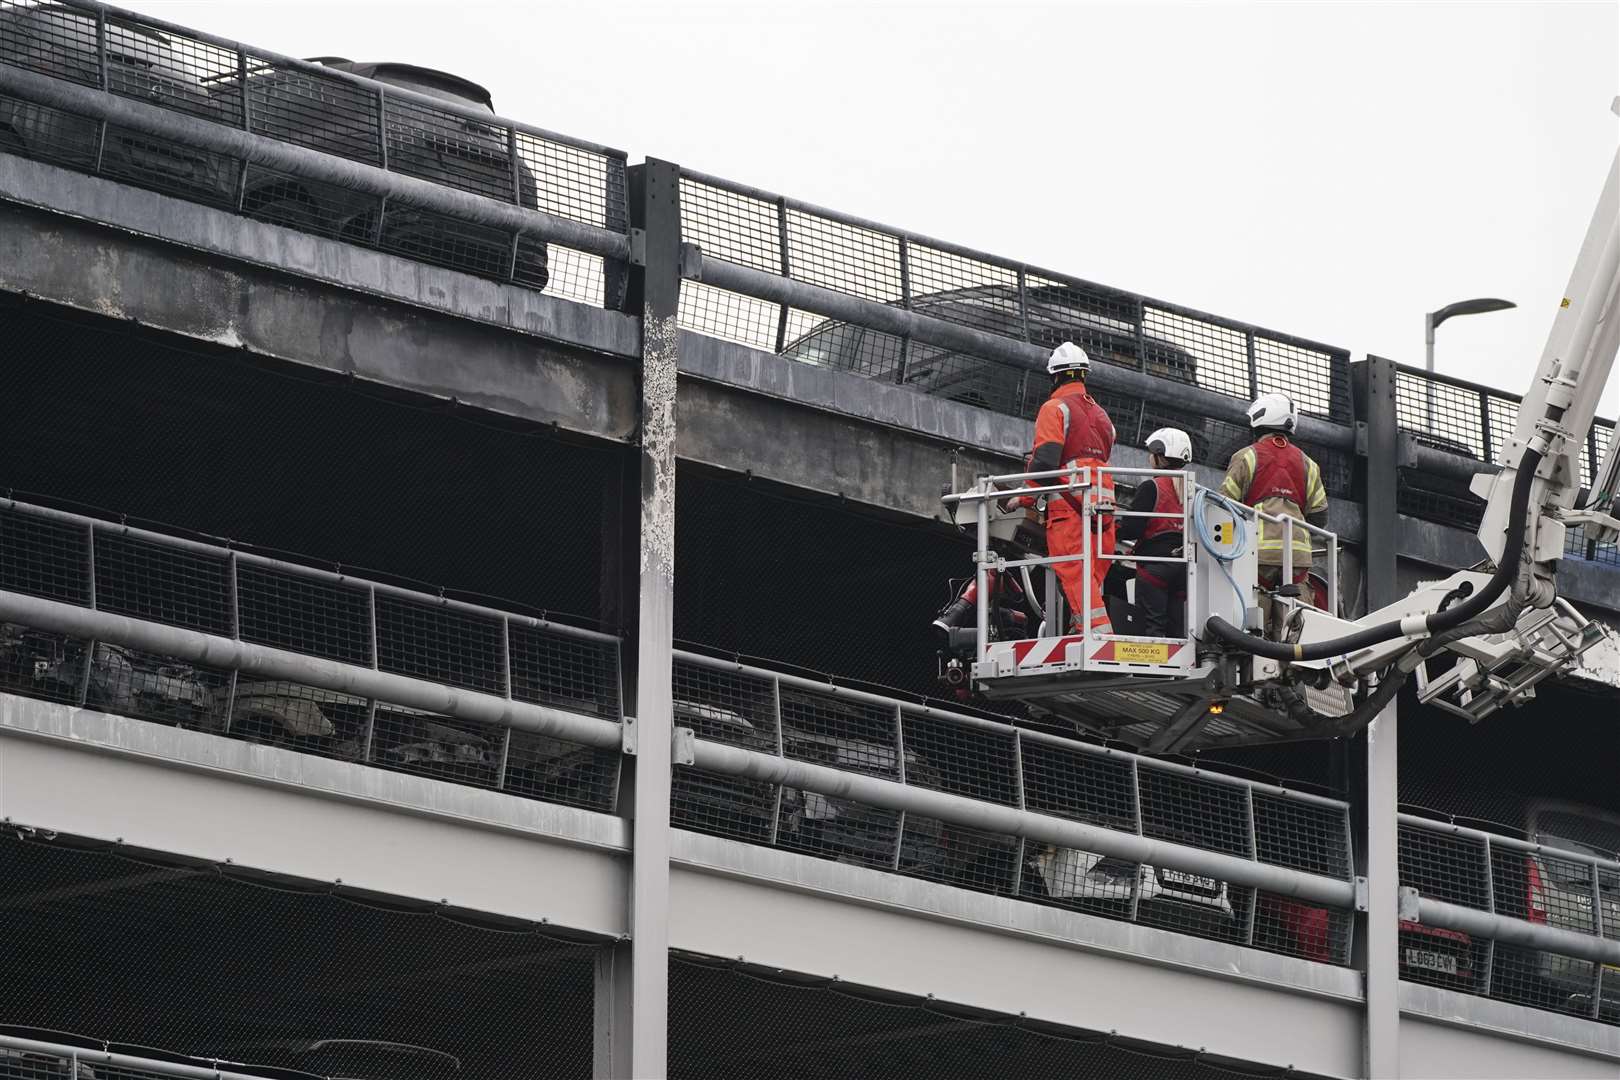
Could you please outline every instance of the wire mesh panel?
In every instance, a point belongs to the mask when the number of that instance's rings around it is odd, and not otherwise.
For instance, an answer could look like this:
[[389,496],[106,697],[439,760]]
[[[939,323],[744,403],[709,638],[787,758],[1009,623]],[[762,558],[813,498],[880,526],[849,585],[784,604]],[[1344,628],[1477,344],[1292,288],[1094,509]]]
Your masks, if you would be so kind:
[[1153,366],[1163,366],[1165,375],[1234,397],[1250,397],[1248,335],[1242,328],[1217,325],[1170,310],[1147,305],[1143,313],[1143,332],[1153,343],[1159,357]]
[[511,693],[514,699],[590,714],[617,721],[622,717],[619,678],[619,643],[616,639],[574,636],[548,625],[532,626],[516,620],[509,620],[507,649],[510,657]]
[[[699,665],[677,659],[673,667],[674,723],[692,729],[698,738],[774,753],[778,747],[778,724],[775,683],[768,679]],[[778,785],[689,769],[677,769],[672,777],[671,820],[678,827],[760,844],[771,843],[777,827]]]
[[110,612],[227,636],[232,632],[229,610],[229,565],[224,553],[211,555],[165,546],[105,529],[95,530],[96,606]]
[[[1486,420],[1488,401],[1481,389],[1428,378],[1419,373],[1399,368],[1396,373],[1396,397],[1397,419],[1400,426],[1417,435],[1421,441],[1435,448],[1483,460],[1485,456]],[[1512,421],[1509,417],[1506,431],[1510,433]],[[1492,425],[1494,429],[1497,414],[1492,413]]]
[[75,604],[88,603],[92,588],[90,578],[89,527],[43,518],[0,507],[0,588]]
[[383,670],[492,694],[505,692],[503,628],[499,620],[382,593],[376,597],[378,667]]
[[361,586],[298,575],[272,567],[247,562],[236,567],[236,585],[241,639],[360,665],[371,665],[374,645],[371,622],[371,599],[369,591]]

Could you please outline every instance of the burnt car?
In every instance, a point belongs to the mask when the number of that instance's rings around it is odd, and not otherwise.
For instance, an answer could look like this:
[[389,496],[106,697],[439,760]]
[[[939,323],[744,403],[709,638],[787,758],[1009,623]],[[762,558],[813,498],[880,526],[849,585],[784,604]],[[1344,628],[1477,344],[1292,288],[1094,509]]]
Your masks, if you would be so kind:
[[[16,99],[0,96],[0,151],[52,161],[208,204],[233,205],[236,192],[239,165],[231,159],[108,125],[103,142],[96,121]],[[236,102],[218,94],[209,79],[165,33],[112,15],[106,23],[106,79],[109,92],[220,123],[239,124]],[[0,10],[0,63],[84,85],[99,86],[101,76],[95,13],[44,3]]]
[[[379,164],[384,141],[388,170],[535,210],[539,208],[535,175],[509,141],[504,128],[402,96],[387,100],[385,140],[378,139],[376,101],[362,85],[297,69],[270,68],[248,77],[248,101],[256,132],[333,155]],[[521,237],[405,206],[385,206],[375,197],[251,167],[244,185],[243,213],[305,231],[370,245],[436,265],[544,289],[549,279],[546,242],[531,235]],[[314,61],[325,67],[442,100],[451,105],[495,116],[491,96],[484,87],[452,74],[402,63],[361,63],[331,56]]]
[[[1028,286],[1022,306],[1016,284],[986,284],[912,297],[910,311],[1018,340],[1025,338],[1026,314],[1029,341],[1048,349],[1068,340],[1083,346],[1094,362],[1144,369],[1148,374],[1188,384],[1196,383],[1197,357],[1179,345],[1144,332],[1135,298],[1102,290],[1083,292],[1071,286]],[[924,393],[1003,412],[1030,413],[1046,395],[1043,383],[1025,387],[1026,370],[939,347],[913,342],[902,371],[899,344],[893,335],[848,323],[828,320],[786,345],[780,354],[795,360],[913,387]],[[1203,433],[1189,429],[1197,443]]]

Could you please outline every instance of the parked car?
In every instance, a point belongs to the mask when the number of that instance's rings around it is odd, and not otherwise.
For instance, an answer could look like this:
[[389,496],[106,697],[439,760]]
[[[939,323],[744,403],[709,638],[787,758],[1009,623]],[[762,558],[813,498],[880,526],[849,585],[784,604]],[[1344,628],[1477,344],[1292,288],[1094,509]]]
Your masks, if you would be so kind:
[[[222,156],[158,140],[109,124],[100,153],[98,123],[28,102],[0,98],[0,150],[58,162],[84,170],[95,170],[98,162],[103,175],[205,203],[233,205],[237,178],[237,163]],[[110,92],[225,124],[237,122],[235,103],[216,95],[194,63],[163,32],[112,16],[106,24],[107,81]],[[0,62],[80,84],[98,85],[100,76],[95,13],[49,3],[0,10]]]
[[[1400,974],[1402,978],[1462,991],[1475,990],[1478,975],[1474,962],[1474,943],[1468,934],[1401,919],[1398,940]],[[1257,918],[1267,931],[1257,931],[1257,940],[1287,954],[1322,963],[1342,963],[1348,958],[1340,954],[1342,947],[1333,934],[1331,914],[1327,909],[1284,897],[1262,895]]]
[[1225,923],[1236,919],[1228,883],[1211,877],[1082,851],[1046,845],[1034,848],[1025,868],[1025,893],[1054,900],[1081,902],[1083,906],[1111,909],[1129,905],[1135,895],[1138,904],[1159,909],[1173,922],[1183,922],[1171,914],[1178,908],[1189,914],[1217,917]]
[[[244,192],[243,211],[252,216],[302,230],[368,244],[437,265],[491,277],[506,278],[542,290],[549,280],[546,244],[532,235],[520,238],[513,253],[513,235],[404,206],[384,207],[373,197],[260,170],[251,170]],[[505,202],[513,202],[514,165],[504,129],[403,99],[389,104],[386,137],[388,170]],[[372,102],[357,99],[346,83],[322,88],[319,78],[300,70],[271,68],[249,78],[249,106],[256,132],[341,157],[376,163],[379,150]],[[494,115],[490,92],[473,82],[447,73],[401,63],[360,63],[334,57],[317,59],[324,66]],[[519,206],[538,209],[538,188],[532,171],[520,155],[515,168]]]
[[[1596,932],[1596,913],[1600,913],[1605,938],[1620,939],[1620,871],[1600,866],[1594,876],[1591,865],[1542,853],[1524,855],[1524,915],[1529,921],[1586,934]],[[1569,802],[1542,800],[1530,804],[1526,829],[1529,839],[1540,845],[1612,861],[1620,860],[1620,814]],[[1620,1023],[1620,965],[1604,965],[1600,972],[1591,961],[1537,951],[1530,967],[1531,976],[1554,1005],[1582,1015],[1591,1015],[1596,993],[1599,1019]]]

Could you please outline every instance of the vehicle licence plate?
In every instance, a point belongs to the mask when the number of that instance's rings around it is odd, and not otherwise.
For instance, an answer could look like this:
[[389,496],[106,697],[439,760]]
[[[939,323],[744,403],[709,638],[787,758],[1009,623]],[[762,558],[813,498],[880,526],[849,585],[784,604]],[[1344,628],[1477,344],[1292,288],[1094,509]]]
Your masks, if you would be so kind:
[[1455,976],[1458,972],[1458,962],[1454,956],[1429,950],[1406,948],[1404,952],[1404,962],[1406,966]]
[[1168,885],[1177,885],[1193,887],[1214,893],[1218,890],[1219,884],[1215,879],[1186,872],[1167,869],[1160,869],[1159,874],[1161,882]]

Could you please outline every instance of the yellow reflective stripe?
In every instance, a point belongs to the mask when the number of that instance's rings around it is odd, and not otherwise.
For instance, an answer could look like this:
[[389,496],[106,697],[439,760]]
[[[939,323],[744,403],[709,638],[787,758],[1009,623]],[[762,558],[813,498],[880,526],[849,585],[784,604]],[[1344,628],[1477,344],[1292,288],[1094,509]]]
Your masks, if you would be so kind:
[[1306,496],[1306,509],[1307,513],[1313,513],[1327,506],[1328,500],[1321,478],[1319,465],[1312,459],[1307,456],[1308,474]]
[[1222,493],[1233,500],[1241,501],[1252,479],[1256,461],[1256,451],[1251,447],[1238,452],[1229,466],[1228,472],[1222,486]]

